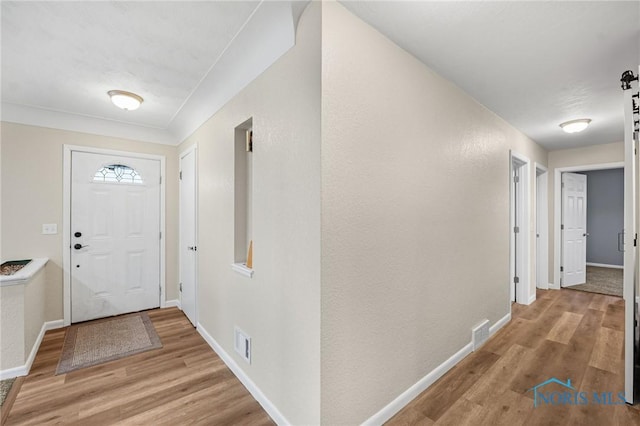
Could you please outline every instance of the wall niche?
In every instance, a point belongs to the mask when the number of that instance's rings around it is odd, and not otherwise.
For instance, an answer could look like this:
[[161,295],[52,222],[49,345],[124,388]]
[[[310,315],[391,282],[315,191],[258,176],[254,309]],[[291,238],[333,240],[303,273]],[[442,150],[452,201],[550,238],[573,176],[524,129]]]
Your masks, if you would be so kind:
[[251,278],[253,274],[253,173],[253,128],[252,117],[235,127],[234,138],[234,229],[234,262],[232,266],[235,271]]

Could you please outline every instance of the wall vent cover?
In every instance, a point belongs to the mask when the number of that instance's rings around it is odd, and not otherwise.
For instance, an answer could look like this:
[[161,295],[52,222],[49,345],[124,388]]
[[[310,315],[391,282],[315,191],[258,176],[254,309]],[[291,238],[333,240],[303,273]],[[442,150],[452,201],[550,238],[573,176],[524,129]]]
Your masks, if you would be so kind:
[[234,343],[235,351],[249,364],[251,364],[251,338],[244,332],[239,328],[235,326],[235,336]]
[[472,328],[472,338],[473,350],[476,351],[480,347],[488,340],[490,333],[489,319],[485,319],[476,326]]

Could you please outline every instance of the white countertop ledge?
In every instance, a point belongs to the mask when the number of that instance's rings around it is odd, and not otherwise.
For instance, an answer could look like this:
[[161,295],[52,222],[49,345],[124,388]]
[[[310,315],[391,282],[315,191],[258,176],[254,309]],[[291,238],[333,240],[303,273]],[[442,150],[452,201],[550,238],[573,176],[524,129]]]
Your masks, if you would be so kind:
[[253,274],[253,269],[247,267],[245,263],[232,263],[231,266],[233,270],[241,275],[251,278],[252,278]]
[[7,286],[25,284],[38,272],[46,265],[49,259],[47,258],[34,258],[24,267],[13,275],[0,275],[0,286]]

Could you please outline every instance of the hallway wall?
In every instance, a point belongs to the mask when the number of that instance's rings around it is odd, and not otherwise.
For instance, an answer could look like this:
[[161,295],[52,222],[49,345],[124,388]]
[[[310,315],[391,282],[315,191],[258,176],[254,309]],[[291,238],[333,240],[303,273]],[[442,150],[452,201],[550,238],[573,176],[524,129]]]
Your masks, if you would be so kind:
[[[198,145],[198,188],[199,328],[206,330],[292,425],[320,424],[320,142],[320,48],[320,2],[312,2],[301,17],[296,37],[296,45],[223,107],[179,147],[179,153],[194,144]],[[234,258],[235,201],[234,128],[249,119],[253,118],[253,182],[252,186],[253,278],[243,276],[231,269]],[[247,364],[234,350],[234,326],[239,327],[252,338],[252,364]]]
[[[471,341],[471,327],[486,317],[494,324],[510,312],[509,257],[509,180],[510,148],[530,158],[531,182],[536,178],[533,162],[546,165],[547,152],[450,82],[441,77],[336,2],[323,2],[322,45],[322,424],[358,424],[364,422]],[[531,218],[535,219],[535,197],[532,193]],[[536,238],[530,238],[532,256]]]

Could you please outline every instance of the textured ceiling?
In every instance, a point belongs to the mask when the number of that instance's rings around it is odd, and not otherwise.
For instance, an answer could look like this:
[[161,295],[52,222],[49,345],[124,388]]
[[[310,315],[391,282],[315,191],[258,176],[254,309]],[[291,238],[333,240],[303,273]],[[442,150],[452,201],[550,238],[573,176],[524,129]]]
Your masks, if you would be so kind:
[[[182,140],[295,42],[295,24],[306,2],[239,1],[107,2],[34,2],[2,0],[2,118],[11,121],[174,144]],[[343,3],[347,8],[546,148],[554,149],[620,141],[623,137],[620,74],[627,69],[638,70],[640,51],[640,1],[563,2],[435,2],[359,1]],[[146,98],[142,108],[131,113],[111,106],[106,91],[117,88],[137,93]],[[584,133],[567,135],[559,131],[559,122],[582,117],[593,118],[593,123]]]
[[[115,120],[160,128],[165,128],[247,20],[259,2],[194,2],[187,5],[177,2],[10,2],[2,1],[2,98],[4,102]],[[133,113],[120,110],[112,105],[105,92],[111,89],[122,89],[140,94],[145,100],[144,107]]]
[[[640,1],[559,1],[537,2],[520,1],[498,2],[440,2],[342,1],[343,5],[444,77],[452,81],[480,102],[549,150],[623,141],[623,106],[619,79],[623,71],[630,69],[637,73],[640,54]],[[580,134],[564,134],[558,126],[561,122],[584,117],[593,119],[591,126]]]

